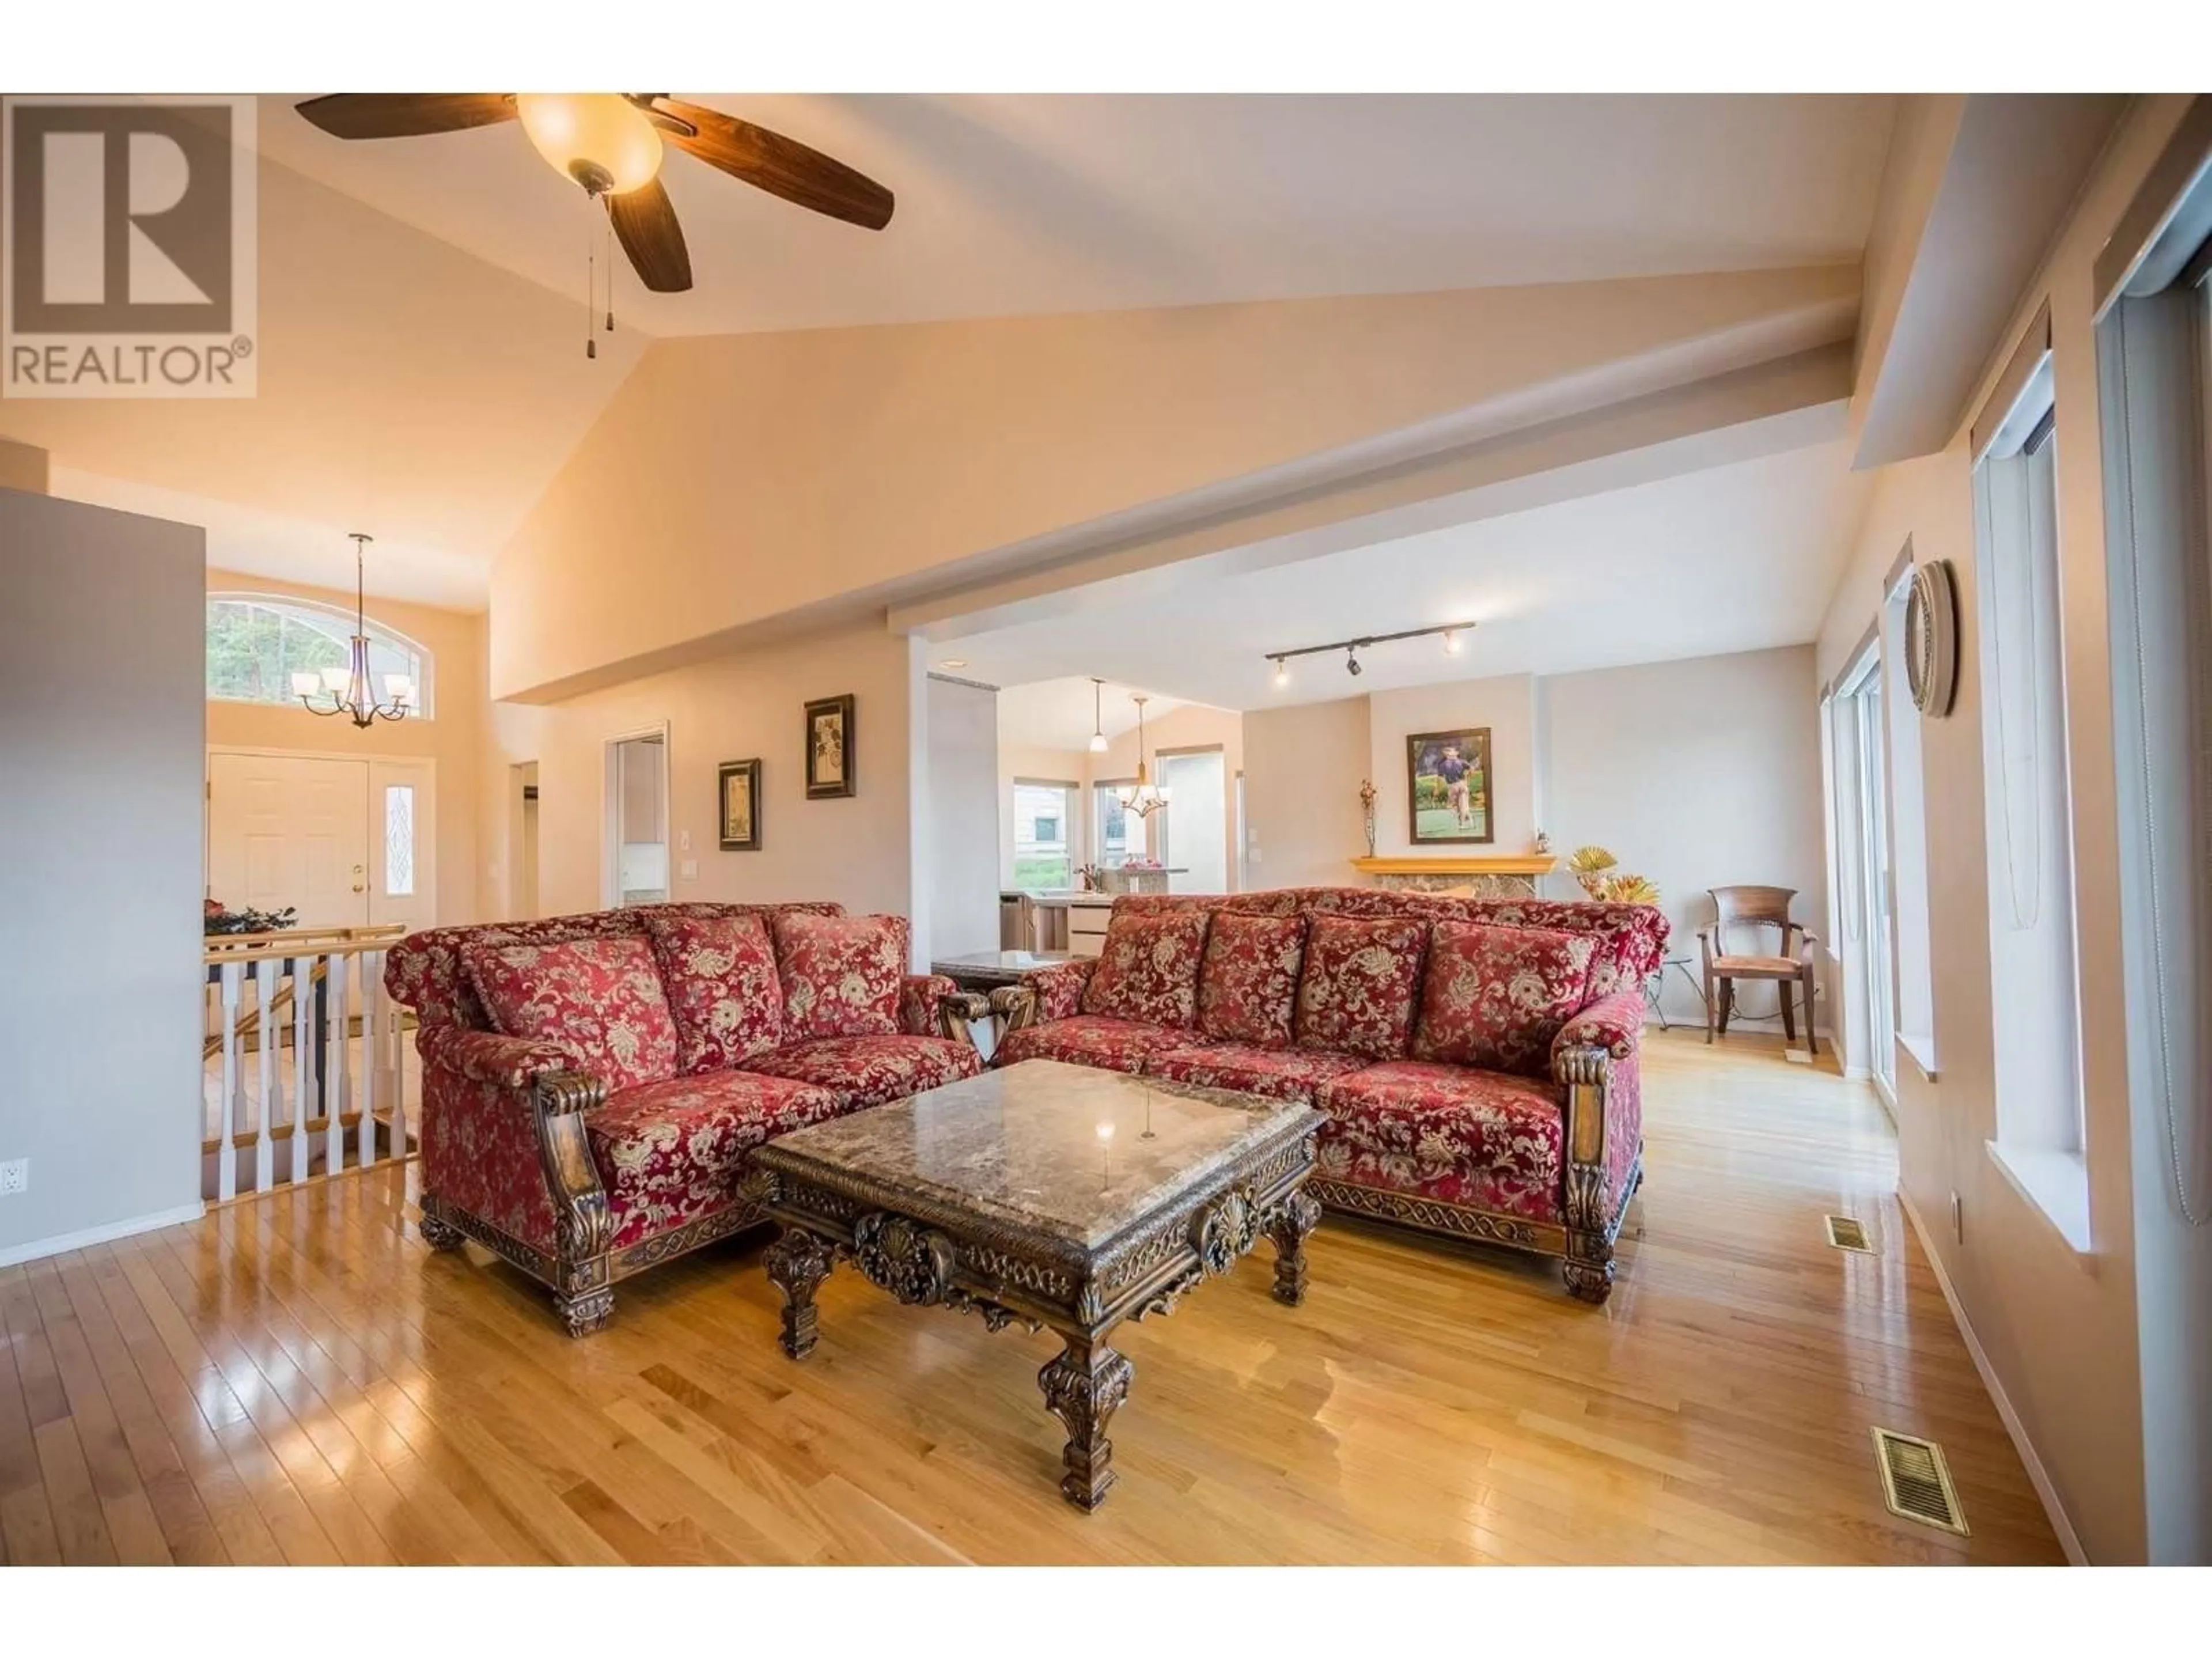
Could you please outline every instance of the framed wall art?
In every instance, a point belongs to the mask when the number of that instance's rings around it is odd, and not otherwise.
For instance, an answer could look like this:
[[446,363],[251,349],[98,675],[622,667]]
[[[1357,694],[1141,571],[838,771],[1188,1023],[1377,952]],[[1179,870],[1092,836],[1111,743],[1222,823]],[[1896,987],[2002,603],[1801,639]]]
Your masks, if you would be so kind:
[[1492,842],[1495,838],[1491,802],[1491,729],[1486,727],[1408,735],[1407,738],[1410,841],[1415,845]]
[[810,799],[842,798],[856,794],[855,754],[855,699],[850,693],[839,696],[811,702],[805,705],[806,750],[805,797]]
[[718,797],[720,804],[720,846],[722,850],[759,850],[761,847],[760,803],[760,761],[758,757],[723,763],[718,769]]

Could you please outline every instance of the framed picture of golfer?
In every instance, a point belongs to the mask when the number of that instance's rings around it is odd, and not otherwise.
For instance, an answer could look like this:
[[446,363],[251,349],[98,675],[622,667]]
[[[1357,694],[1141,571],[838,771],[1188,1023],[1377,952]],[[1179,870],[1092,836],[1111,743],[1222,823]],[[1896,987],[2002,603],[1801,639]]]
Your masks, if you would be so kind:
[[1416,845],[1492,842],[1495,839],[1490,794],[1491,729],[1472,728],[1449,732],[1411,734],[1407,740],[1407,752],[1410,839]]

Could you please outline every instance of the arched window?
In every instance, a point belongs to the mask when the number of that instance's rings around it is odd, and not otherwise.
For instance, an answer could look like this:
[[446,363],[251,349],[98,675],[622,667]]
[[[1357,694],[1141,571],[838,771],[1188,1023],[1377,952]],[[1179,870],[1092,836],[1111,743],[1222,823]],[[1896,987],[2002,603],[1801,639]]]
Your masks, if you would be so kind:
[[[347,668],[349,643],[356,624],[353,613],[310,600],[267,594],[230,592],[209,595],[206,617],[207,654],[206,691],[210,699],[298,707],[291,681],[292,673]],[[370,642],[371,684],[381,686],[385,674],[408,675],[416,692],[415,714],[427,719],[434,714],[434,659],[425,647],[371,619],[362,625]]]

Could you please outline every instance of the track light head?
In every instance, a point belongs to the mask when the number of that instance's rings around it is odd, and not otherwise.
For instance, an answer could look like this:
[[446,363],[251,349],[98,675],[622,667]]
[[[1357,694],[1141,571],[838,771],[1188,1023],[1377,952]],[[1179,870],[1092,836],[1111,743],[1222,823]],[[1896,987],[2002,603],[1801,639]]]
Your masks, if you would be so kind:
[[1458,655],[1461,648],[1458,631],[1455,629],[1446,629],[1443,634],[1443,649],[1447,655]]
[[1290,678],[1286,659],[1279,657],[1274,659],[1273,684],[1278,690],[1288,687]]
[[1347,672],[1352,675],[1356,677],[1361,674],[1363,671],[1362,666],[1357,658],[1355,649],[1347,647]]

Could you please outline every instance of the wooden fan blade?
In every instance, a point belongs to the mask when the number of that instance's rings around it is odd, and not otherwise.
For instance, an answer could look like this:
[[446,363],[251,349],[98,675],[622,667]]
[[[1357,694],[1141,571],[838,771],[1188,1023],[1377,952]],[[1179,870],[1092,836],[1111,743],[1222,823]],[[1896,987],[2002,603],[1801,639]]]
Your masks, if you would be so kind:
[[732,176],[797,204],[870,229],[881,229],[891,218],[895,204],[892,192],[855,170],[794,140],[703,106],[663,96],[656,99],[653,106],[696,129],[696,136],[664,130],[665,142]]
[[342,139],[355,140],[430,135],[492,125],[516,118],[516,106],[512,94],[373,94],[323,95],[297,103],[297,112],[324,131]]
[[614,232],[647,289],[658,293],[682,292],[692,288],[692,275],[684,235],[665,187],[656,179],[634,191],[604,198]]

